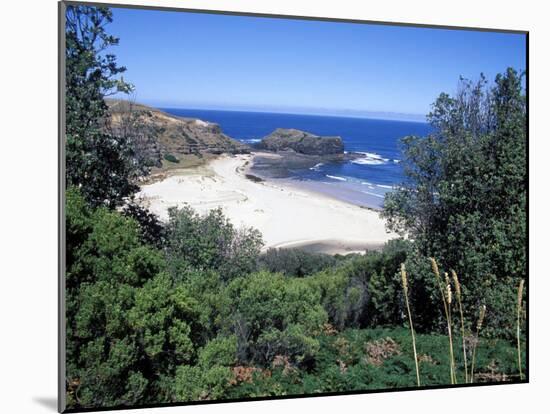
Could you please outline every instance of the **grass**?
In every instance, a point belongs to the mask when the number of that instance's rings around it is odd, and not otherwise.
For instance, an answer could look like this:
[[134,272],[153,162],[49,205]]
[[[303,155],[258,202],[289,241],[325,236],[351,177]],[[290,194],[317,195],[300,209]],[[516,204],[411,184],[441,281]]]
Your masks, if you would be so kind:
[[485,316],[486,310],[486,306],[482,305],[479,312],[478,323],[477,321],[476,330],[472,354],[471,367],[470,382],[473,383],[474,381],[474,370],[476,357],[476,353],[477,347],[479,340],[479,334],[482,327]]
[[401,265],[401,271],[402,283],[405,300],[408,315],[410,331],[411,331],[412,343],[414,353],[414,357],[416,372],[417,385],[419,386],[421,385],[420,381],[419,370],[418,358],[416,346],[415,334],[412,319],[408,296],[408,284],[406,271],[404,262]]
[[[381,390],[417,387],[417,377],[410,329],[399,327],[394,328],[350,329],[330,334],[322,334],[319,338],[320,348],[310,369],[288,369],[284,372],[283,367],[259,368],[250,381],[242,382],[229,390],[227,398],[234,398],[310,394],[330,392]],[[448,336],[439,334],[416,334],[415,338],[418,355],[419,374],[423,386],[449,385],[448,364],[449,366]],[[514,344],[503,340],[491,340],[481,339],[479,344],[477,380],[485,382],[502,382],[511,381],[517,378],[517,360]],[[458,338],[454,346],[460,346]]]
[[[452,338],[451,312],[452,298],[451,281],[447,272],[442,280],[436,260],[431,258],[433,272],[436,277],[442,296],[447,322],[447,335],[437,334],[419,334],[415,332],[409,298],[409,282],[405,264],[400,265],[401,280],[408,320],[408,329],[401,327],[365,329],[347,329],[340,332],[335,329],[326,329],[316,338],[319,342],[319,350],[306,367],[280,366],[264,367],[244,367],[254,373],[247,380],[239,382],[229,391],[229,398],[312,394],[326,392],[382,390],[388,389],[418,387],[421,383],[425,386],[448,385],[450,368],[451,385],[457,383],[457,374],[463,375],[466,383],[483,382],[492,383],[512,381],[523,378],[523,362],[520,354],[526,350],[522,347],[520,326],[522,310],[523,280],[518,288],[517,319],[517,342],[495,339],[485,339],[480,336],[486,314],[485,304],[480,307],[473,344],[472,356],[469,363],[467,356],[465,321],[462,305],[462,289],[456,272],[451,272],[459,312],[462,338]],[[453,349],[461,346],[463,350],[463,365],[456,367]],[[519,364],[519,377],[516,371]]]
[[461,328],[462,342],[463,357],[464,371],[464,377],[465,383],[468,383],[468,366],[466,346],[466,340],[464,322],[464,317],[462,303],[462,292],[460,283],[458,277],[457,273],[453,270],[451,272],[453,280],[455,287],[455,291],[459,308]]
[[157,167],[152,170],[152,174],[164,172],[176,169],[184,169],[193,168],[205,165],[211,159],[215,158],[215,155],[209,154],[202,154],[198,155],[194,154],[183,154],[175,153],[174,156],[180,161],[176,163],[169,161],[165,159],[162,160],[162,164],[161,168]]
[[210,154],[203,154],[200,156],[192,154],[177,154],[178,163],[171,162],[163,159],[161,167],[156,167],[152,168],[151,173],[143,180],[142,185],[155,183],[164,179],[170,175],[180,175],[195,174],[207,177],[211,176],[213,174],[206,164],[211,160],[217,156]]
[[[455,296],[457,300],[460,319],[460,328],[462,340],[464,383],[473,383],[476,378],[475,372],[476,352],[480,339],[480,334],[486,314],[486,306],[482,305],[480,308],[475,334],[473,338],[472,355],[470,365],[468,362],[464,314],[462,304],[462,292],[461,285],[456,272],[451,269],[452,279],[455,289]],[[434,258],[430,258],[433,273],[434,273],[443,303],[447,325],[447,329],[449,341],[449,364],[450,368],[451,384],[457,384],[457,369],[454,356],[453,334],[452,321],[452,313],[453,292],[451,286],[451,281],[447,272],[444,273],[444,280],[442,280],[438,264]],[[524,280],[521,280],[518,288],[516,312],[516,343],[517,365],[519,372],[519,379],[523,381],[523,373],[521,337],[522,300],[524,285]],[[404,268],[402,264],[402,273]],[[480,378],[480,374],[476,377]]]

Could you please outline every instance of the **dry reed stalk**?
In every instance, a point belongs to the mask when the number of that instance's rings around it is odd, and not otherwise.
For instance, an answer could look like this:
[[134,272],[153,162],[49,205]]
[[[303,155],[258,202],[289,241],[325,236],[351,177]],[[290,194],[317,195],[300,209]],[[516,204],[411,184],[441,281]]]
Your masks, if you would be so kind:
[[410,328],[411,332],[414,356],[415,362],[416,371],[417,385],[420,386],[419,366],[417,353],[416,346],[415,334],[413,325],[411,312],[408,297],[408,287],[407,276],[404,262],[401,265],[401,275],[403,288],[408,315]]
[[452,342],[452,331],[450,319],[450,303],[448,303],[449,299],[453,300],[451,295],[450,297],[447,287],[448,283],[444,290],[438,266],[436,261],[434,257],[430,258],[433,273],[434,273],[438,287],[440,291],[444,307],[445,314],[446,318],[449,340],[450,364],[450,370],[451,384],[455,384],[454,362],[454,358]]
[[485,317],[486,309],[486,305],[482,305],[476,327],[476,333],[472,355],[471,365],[470,382],[473,383],[474,381],[474,372],[475,358],[475,354],[479,337],[479,333],[481,329]]
[[453,269],[451,272],[455,288],[457,300],[459,307],[461,325],[462,345],[463,351],[464,365],[465,383],[468,383],[468,368],[466,348],[464,320],[462,304],[462,299],[461,286],[456,272]]
[[517,344],[518,362],[518,366],[519,370],[520,380],[523,380],[523,376],[521,362],[521,346],[520,337],[521,329],[520,327],[521,319],[520,319],[522,307],[522,301],[524,284],[524,280],[522,279],[519,284],[517,302]]
[[451,313],[452,297],[452,292],[450,280],[447,272],[444,273],[445,280],[445,284],[446,290],[445,288],[446,297],[445,297],[447,305],[448,313],[448,330],[450,353],[453,382],[455,384],[457,383],[456,372],[456,368],[454,355],[454,351],[452,329],[452,317]]

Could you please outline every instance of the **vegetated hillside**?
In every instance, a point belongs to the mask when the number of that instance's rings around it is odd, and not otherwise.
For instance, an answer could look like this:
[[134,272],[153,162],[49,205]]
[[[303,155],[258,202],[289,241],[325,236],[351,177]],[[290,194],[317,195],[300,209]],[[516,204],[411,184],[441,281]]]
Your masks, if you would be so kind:
[[108,99],[107,102],[111,116],[111,127],[115,133],[127,133],[129,128],[135,131],[133,135],[145,135],[145,150],[153,161],[153,165],[159,166],[162,159],[175,163],[185,156],[190,155],[195,155],[200,157],[205,154],[217,154],[228,153],[232,154],[247,153],[251,150],[248,146],[224,134],[217,124],[198,119],[178,117],[148,106],[121,100]]

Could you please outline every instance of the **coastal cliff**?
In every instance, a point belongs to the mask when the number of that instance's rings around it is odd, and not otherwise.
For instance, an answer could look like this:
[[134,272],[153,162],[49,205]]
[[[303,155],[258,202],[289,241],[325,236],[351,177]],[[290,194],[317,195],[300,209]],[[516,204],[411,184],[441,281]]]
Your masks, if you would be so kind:
[[154,166],[160,167],[163,162],[179,163],[179,160],[191,156],[201,157],[207,154],[244,154],[250,152],[250,147],[224,134],[218,124],[197,119],[180,117],[169,114],[157,109],[143,105],[121,100],[109,99],[105,101],[109,108],[110,119],[109,128],[116,134],[126,134],[130,133],[140,141],[141,149]]

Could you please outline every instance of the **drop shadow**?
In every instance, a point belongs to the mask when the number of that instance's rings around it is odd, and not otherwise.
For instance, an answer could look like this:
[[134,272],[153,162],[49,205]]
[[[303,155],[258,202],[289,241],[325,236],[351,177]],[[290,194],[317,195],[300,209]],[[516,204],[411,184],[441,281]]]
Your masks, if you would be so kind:
[[33,397],[33,401],[42,406],[54,412],[57,412],[57,398],[53,397]]

